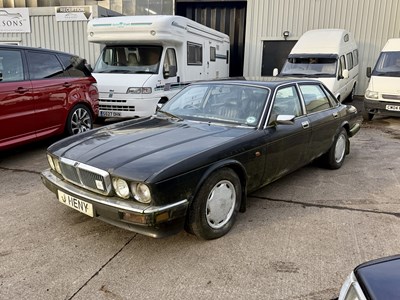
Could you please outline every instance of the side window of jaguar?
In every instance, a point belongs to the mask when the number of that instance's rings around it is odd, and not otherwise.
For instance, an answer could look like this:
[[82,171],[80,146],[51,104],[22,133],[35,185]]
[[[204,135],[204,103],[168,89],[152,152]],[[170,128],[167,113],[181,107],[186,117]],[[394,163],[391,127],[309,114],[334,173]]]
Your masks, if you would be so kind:
[[288,86],[290,87],[285,87],[278,90],[276,94],[274,102],[272,107],[270,120],[269,125],[273,123],[278,115],[292,115],[296,117],[302,115],[302,111],[300,103],[300,99],[295,87],[296,86]]
[[307,113],[313,113],[331,108],[331,103],[328,98],[319,85],[315,84],[311,84],[313,85],[300,85],[300,89],[306,106]]

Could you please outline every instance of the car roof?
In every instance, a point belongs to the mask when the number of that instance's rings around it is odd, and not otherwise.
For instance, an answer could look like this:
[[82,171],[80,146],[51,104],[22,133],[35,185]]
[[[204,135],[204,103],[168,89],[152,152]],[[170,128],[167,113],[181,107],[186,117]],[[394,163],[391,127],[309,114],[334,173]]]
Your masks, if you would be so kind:
[[199,81],[193,84],[239,84],[252,85],[256,86],[273,88],[279,86],[283,84],[292,83],[312,83],[321,84],[321,82],[317,80],[313,79],[296,78],[286,77],[261,76],[255,76],[253,77],[237,77],[222,79],[203,81]]
[[17,49],[30,50],[37,50],[45,52],[49,52],[54,53],[71,55],[75,56],[79,56],[78,55],[71,53],[55,50],[45,48],[35,47],[23,46],[19,45],[1,44],[0,47],[1,48]]
[[392,256],[370,261],[362,264],[358,266],[354,269],[354,273],[360,285],[368,295],[367,299],[373,299],[377,300],[386,299],[397,299],[398,295],[400,295],[400,255]]

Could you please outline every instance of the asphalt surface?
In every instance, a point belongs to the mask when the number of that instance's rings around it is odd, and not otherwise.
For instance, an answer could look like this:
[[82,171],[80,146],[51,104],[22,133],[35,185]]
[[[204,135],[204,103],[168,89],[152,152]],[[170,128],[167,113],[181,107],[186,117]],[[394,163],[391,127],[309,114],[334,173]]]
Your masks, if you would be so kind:
[[39,175],[47,166],[45,151],[51,140],[0,154],[0,299],[230,299],[331,299],[338,296],[342,283],[355,266],[367,260],[400,253],[400,118],[376,118],[371,122],[363,123],[361,131],[351,140],[351,152],[340,170],[331,171],[312,164],[252,194],[249,198],[247,213],[240,214],[236,224],[229,234],[217,240],[203,241],[184,232],[166,239],[154,239],[119,229],[86,216],[59,203],[54,194],[47,190],[41,182]]

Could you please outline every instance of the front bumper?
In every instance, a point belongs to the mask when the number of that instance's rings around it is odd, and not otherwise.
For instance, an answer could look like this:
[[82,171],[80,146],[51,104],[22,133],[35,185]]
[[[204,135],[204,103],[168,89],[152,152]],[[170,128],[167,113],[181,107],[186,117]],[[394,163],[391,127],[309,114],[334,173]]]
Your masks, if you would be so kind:
[[400,117],[400,111],[397,111],[393,109],[396,107],[400,107],[400,102],[390,101],[370,100],[366,98],[364,98],[364,107],[365,111],[371,114],[378,114],[383,115]]
[[156,238],[160,238],[175,234],[183,229],[188,204],[188,200],[183,200],[164,206],[155,206],[147,205],[128,200],[124,201],[116,197],[108,197],[100,195],[78,187],[58,177],[49,168],[41,173],[41,179],[45,186],[51,191],[57,195],[59,191],[89,203],[93,205],[93,213],[95,218],[121,228]]

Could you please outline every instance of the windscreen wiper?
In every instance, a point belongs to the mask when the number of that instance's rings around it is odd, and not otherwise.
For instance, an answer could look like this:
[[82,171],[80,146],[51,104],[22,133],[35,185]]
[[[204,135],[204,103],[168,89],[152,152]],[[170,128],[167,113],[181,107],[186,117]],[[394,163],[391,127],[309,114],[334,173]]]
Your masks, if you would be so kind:
[[180,121],[183,121],[184,119],[169,112],[161,110],[156,111],[164,114],[168,116],[169,117],[177,119]]

